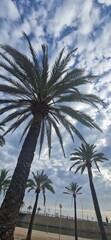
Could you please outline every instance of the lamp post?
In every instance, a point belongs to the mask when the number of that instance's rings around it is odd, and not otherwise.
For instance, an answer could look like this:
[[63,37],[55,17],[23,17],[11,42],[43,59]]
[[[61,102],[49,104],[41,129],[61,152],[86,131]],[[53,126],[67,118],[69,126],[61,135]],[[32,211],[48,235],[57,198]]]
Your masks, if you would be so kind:
[[60,217],[59,230],[59,240],[60,240],[61,232],[61,216],[62,208],[62,204],[59,204],[60,212]]

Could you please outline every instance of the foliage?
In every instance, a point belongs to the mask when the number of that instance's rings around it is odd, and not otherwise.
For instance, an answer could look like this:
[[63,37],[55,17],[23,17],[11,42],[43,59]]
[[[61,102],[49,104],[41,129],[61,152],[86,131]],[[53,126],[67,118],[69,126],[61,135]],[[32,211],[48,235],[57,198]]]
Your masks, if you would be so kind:
[[46,202],[46,198],[45,193],[46,189],[52,192],[52,193],[56,193],[55,192],[52,186],[52,182],[48,177],[46,173],[45,175],[43,170],[40,174],[37,170],[37,172],[36,175],[33,171],[32,173],[33,175],[33,179],[28,179],[27,184],[27,188],[29,188],[28,192],[31,192],[29,191],[34,190],[36,194],[37,193],[38,193],[42,192],[44,201],[43,200],[44,206]]
[[81,194],[80,190],[83,188],[81,187],[75,182],[72,182],[68,185],[70,186],[65,187],[67,191],[63,192],[64,194],[68,194],[73,196],[73,197],[79,194]]
[[[82,145],[78,148],[80,149],[75,149],[75,152],[71,154],[72,158],[71,156],[70,161],[74,162],[70,168],[70,170],[75,167],[78,166],[75,171],[76,174],[79,171],[81,171],[81,175],[83,173],[86,168],[92,168],[92,164],[94,163],[96,168],[100,173],[100,167],[99,169],[98,163],[101,163],[105,161],[106,160],[108,160],[106,156],[102,153],[98,153],[96,149],[95,151],[96,145],[92,144],[84,143],[86,144],[80,144]],[[91,176],[92,178],[92,173]]]
[[73,141],[74,133],[82,140],[85,140],[81,134],[74,125],[74,120],[75,120],[88,127],[92,128],[96,128],[100,130],[92,118],[88,115],[78,110],[74,110],[75,103],[81,103],[90,104],[94,107],[98,107],[98,104],[102,104],[102,100],[98,97],[92,94],[87,94],[80,92],[79,87],[91,83],[94,77],[90,75],[85,75],[84,71],[83,69],[67,68],[70,61],[74,56],[76,49],[72,50],[65,55],[64,54],[64,49],[62,49],[54,63],[51,71],[49,71],[48,56],[48,48],[46,45],[42,45],[42,60],[35,52],[31,44],[29,37],[24,33],[25,39],[27,40],[31,56],[31,58],[20,52],[14,48],[8,45],[1,45],[1,49],[4,50],[0,52],[1,57],[0,66],[2,68],[6,71],[6,74],[0,74],[0,78],[3,80],[3,84],[0,84],[0,92],[4,94],[4,98],[0,99],[0,104],[4,105],[0,110],[0,115],[5,114],[3,118],[2,124],[6,124],[11,122],[10,127],[5,131],[4,136],[9,132],[14,131],[21,125],[25,122],[25,128],[22,134],[21,138],[23,137],[31,125],[32,123],[36,123],[38,118],[41,118],[40,145],[39,155],[40,154],[45,136],[46,136],[50,157],[51,151],[51,142],[52,129],[54,129],[64,154],[65,155],[60,125],[62,125],[71,137]]

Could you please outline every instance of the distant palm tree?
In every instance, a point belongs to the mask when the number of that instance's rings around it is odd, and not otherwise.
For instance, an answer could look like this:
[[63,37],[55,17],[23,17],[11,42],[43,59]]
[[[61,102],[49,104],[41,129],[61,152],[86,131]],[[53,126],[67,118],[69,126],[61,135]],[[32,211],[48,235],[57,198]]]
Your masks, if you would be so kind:
[[38,200],[40,192],[42,191],[44,202],[44,206],[46,202],[46,197],[45,193],[46,189],[52,192],[52,193],[56,193],[55,192],[52,186],[52,182],[48,177],[46,173],[45,175],[43,170],[39,175],[38,170],[36,175],[33,171],[32,173],[33,175],[33,179],[29,179],[27,182],[27,187],[29,188],[28,192],[32,190],[35,190],[36,196],[35,202],[34,205],[32,212],[30,221],[28,230],[26,240],[31,240],[31,236],[33,227],[33,224],[37,208]]
[[38,206],[37,211],[38,215],[41,210],[40,206],[39,208]]
[[90,104],[94,107],[102,103],[99,97],[92,94],[86,94],[80,91],[79,87],[90,83],[94,77],[85,74],[83,69],[75,69],[75,66],[69,68],[70,59],[74,57],[74,53],[76,49],[72,50],[65,55],[64,54],[64,49],[62,49],[51,70],[48,63],[48,48],[46,45],[42,45],[42,55],[37,56],[31,44],[29,37],[25,33],[24,35],[28,43],[30,54],[30,58],[9,45],[0,45],[1,49],[0,56],[1,56],[0,67],[3,68],[3,75],[1,71],[0,77],[2,80],[2,84],[0,84],[0,92],[2,96],[0,99],[0,104],[2,104],[2,108],[0,108],[0,115],[3,115],[2,119],[2,124],[9,124],[9,128],[5,131],[4,136],[8,133],[17,129],[24,123],[22,137],[27,134],[20,153],[10,186],[7,193],[0,210],[0,237],[5,238],[5,234],[4,225],[6,230],[6,240],[8,232],[12,239],[11,234],[14,235],[15,224],[17,220],[21,203],[23,199],[25,192],[26,183],[29,175],[31,164],[33,160],[37,142],[40,143],[39,155],[41,151],[44,139],[47,139],[49,153],[49,157],[51,155],[52,143],[52,134],[54,130],[64,155],[65,156],[61,127],[62,125],[73,141],[74,133],[81,139],[83,140],[82,135],[74,125],[74,120],[90,128],[99,128],[90,116],[81,111],[74,109],[75,103],[81,103]]
[[9,171],[10,170],[2,169],[1,168],[0,175],[0,195],[3,191],[4,196],[6,192],[6,191],[8,188],[11,181],[10,178],[12,177],[8,176],[10,177],[7,176]]
[[27,208],[29,211],[29,213],[31,209],[32,211],[32,206],[30,204]]
[[68,194],[72,196],[73,196],[74,204],[74,213],[75,227],[75,240],[78,240],[77,223],[77,211],[76,202],[76,198],[78,194],[81,194],[80,190],[83,188],[81,187],[75,182],[76,183],[72,182],[71,182],[68,187],[65,187],[67,191],[63,192],[64,194]]
[[92,166],[93,162],[100,173],[100,170],[98,164],[99,163],[105,161],[103,160],[108,160],[103,153],[98,153],[96,149],[95,151],[96,145],[92,144],[84,143],[86,144],[81,144],[81,148],[80,146],[79,149],[75,149],[75,152],[71,154],[72,156],[70,159],[70,161],[74,161],[74,163],[70,168],[70,170],[78,165],[79,165],[76,170],[75,173],[76,173],[80,170],[81,170],[81,174],[83,173],[86,168],[87,168],[88,175],[89,179],[90,186],[93,202],[96,214],[99,226],[102,240],[107,240],[107,236],[106,236],[104,227],[101,214],[99,205],[95,189],[93,181]]

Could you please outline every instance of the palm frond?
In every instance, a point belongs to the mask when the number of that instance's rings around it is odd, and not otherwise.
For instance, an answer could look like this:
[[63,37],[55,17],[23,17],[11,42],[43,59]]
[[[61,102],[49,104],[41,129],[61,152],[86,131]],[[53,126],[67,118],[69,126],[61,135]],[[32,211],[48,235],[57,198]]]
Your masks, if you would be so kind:
[[[18,65],[22,72],[26,74],[27,78],[27,79],[31,84],[34,88],[35,89],[37,89],[37,81],[34,80],[39,78],[38,77],[37,75],[34,67],[30,60],[31,59],[26,58],[28,57],[24,55],[15,49],[8,45],[1,45],[1,48],[7,52],[5,53],[8,53],[14,60],[17,65]],[[14,69],[10,69],[8,70],[7,68],[7,71],[11,72],[11,70],[13,75],[13,72],[16,72],[12,70]],[[3,68],[6,69],[6,67]]]
[[64,194],[68,194],[69,195],[71,193],[65,192],[62,193]]
[[97,161],[94,161],[95,164],[98,171],[101,173],[100,169],[97,163]]
[[[60,95],[60,97],[56,102],[56,103],[69,102],[80,102],[84,103],[88,104],[87,103],[92,105],[93,107],[98,108],[97,104],[103,104],[103,102],[100,98],[95,95],[89,94],[82,94],[79,92],[75,92],[75,91],[71,93],[63,96]],[[61,89],[57,90],[60,91],[60,90]]]
[[91,117],[86,114],[84,114],[84,113],[80,111],[76,111],[72,108],[67,106],[61,106],[63,105],[59,106],[60,111],[68,115],[79,122],[86,126],[90,128],[95,128],[101,131],[102,131],[99,127],[94,121]]
[[85,142],[85,139],[83,137],[74,125],[69,122],[65,116],[61,114],[60,110],[53,107],[52,109],[51,107],[51,112],[50,112],[53,116],[54,118],[54,112],[57,117],[55,117],[55,118],[58,124],[60,121],[61,123],[67,131],[69,134],[73,142],[74,140],[74,133],[78,136],[81,141]]
[[[75,169],[75,174],[81,169],[83,165],[81,164],[82,165],[78,166],[76,170]],[[72,165],[72,167],[73,167],[73,166]]]
[[[3,136],[1,134],[0,137],[0,146],[3,146],[5,144],[5,140]],[[0,130],[3,131],[4,131],[3,125],[4,126],[1,122],[0,124]]]
[[0,91],[10,95],[18,95],[18,96],[24,93],[23,92],[22,90],[15,87],[10,86],[6,85],[0,84]]
[[51,89],[49,88],[53,86],[53,84],[55,84],[58,80],[61,76],[62,76],[65,71],[67,72],[67,70],[65,68],[70,60],[73,54],[77,49],[74,49],[71,51],[62,59],[63,54],[64,50],[64,48],[63,48],[60,53],[59,56],[55,62],[53,67],[52,70],[51,76],[48,83],[48,88]]
[[39,154],[39,158],[41,153],[41,152],[43,144],[45,131],[44,125],[45,126],[44,120],[43,119],[42,123],[40,135],[40,141]]
[[49,118],[47,118],[46,127],[46,133],[48,146],[49,154],[48,153],[50,159],[51,153],[51,141],[52,143],[51,138],[52,132],[51,123]]
[[32,46],[30,40],[28,36],[24,31],[23,34],[26,39],[28,43],[29,47],[33,60],[33,61],[35,65],[36,68],[38,66],[37,61],[37,57],[35,51]]
[[76,165],[81,164],[81,161],[78,161],[72,165],[70,169],[71,171],[72,167],[73,165],[73,169]]
[[63,154],[65,158],[65,153],[64,149],[63,142],[60,130],[59,129],[59,128],[55,122],[50,116],[49,119],[50,117],[50,121],[54,129],[60,143],[63,153]]
[[13,131],[15,131],[26,119],[30,116],[29,112],[28,114],[26,114],[22,116],[21,117],[21,118],[17,120],[9,127],[7,131],[4,131],[6,132],[2,135],[5,136],[8,132]]
[[3,136],[1,134],[0,137],[0,146],[3,147],[5,143],[5,140]]
[[84,163],[81,168],[81,173],[82,175],[86,167],[86,164]]
[[43,54],[42,63],[42,78],[43,84],[45,87],[46,90],[46,84],[48,76],[48,46],[47,46],[43,44],[42,47]]

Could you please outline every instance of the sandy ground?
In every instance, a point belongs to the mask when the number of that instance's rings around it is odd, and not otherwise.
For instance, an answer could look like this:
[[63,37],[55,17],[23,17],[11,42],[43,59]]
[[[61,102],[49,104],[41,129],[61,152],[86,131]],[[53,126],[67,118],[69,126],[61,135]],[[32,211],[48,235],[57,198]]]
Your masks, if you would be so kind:
[[[62,240],[74,240],[74,237],[73,236],[69,236],[61,235],[59,237],[59,234],[55,234],[51,233],[48,232],[48,233],[40,231],[33,230],[32,235],[32,240],[45,240],[43,239],[50,240],[59,240],[57,239]],[[15,238],[13,239],[18,240],[25,239],[27,231],[27,229],[23,228],[16,227],[15,234]],[[84,238],[79,238],[79,240],[87,240]],[[91,240],[90,238],[89,240]]]

